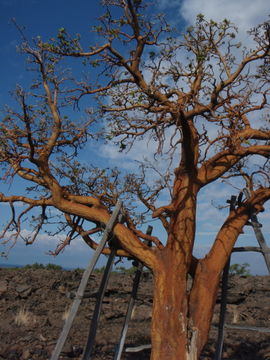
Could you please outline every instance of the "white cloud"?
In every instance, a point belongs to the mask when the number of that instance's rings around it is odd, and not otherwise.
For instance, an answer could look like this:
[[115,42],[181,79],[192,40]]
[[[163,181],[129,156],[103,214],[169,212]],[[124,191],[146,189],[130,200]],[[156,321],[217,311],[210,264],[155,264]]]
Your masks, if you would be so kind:
[[[146,134],[143,140],[136,139],[130,150],[119,152],[119,146],[115,145],[113,142],[109,142],[98,149],[99,151],[98,155],[110,160],[109,161],[112,166],[116,165],[123,169],[136,172],[138,165],[136,162],[150,161],[154,163],[156,168],[160,169],[164,175],[169,165],[168,156],[157,156],[155,161],[155,155],[159,145],[158,143],[153,137],[150,133],[148,135]],[[170,142],[172,138],[173,134],[173,129],[166,129],[164,137],[163,151],[164,155],[170,148]],[[175,165],[176,168],[177,164],[174,164],[171,168]]]
[[[66,236],[62,235],[50,236],[44,233],[40,233],[37,237],[35,241],[36,242],[41,242],[44,244],[50,244],[54,243],[56,244],[59,242],[64,240]],[[25,239],[29,238],[29,240],[30,240],[34,233],[33,231],[26,229],[22,229],[20,233],[21,236]],[[8,241],[10,238],[11,242],[14,238],[15,233],[10,231],[8,231],[5,236],[5,237],[4,241]],[[20,237],[17,239],[21,239]],[[17,240],[20,241],[22,240]]]
[[268,1],[262,0],[252,1],[254,0],[240,0],[236,1],[232,0],[184,0],[180,7],[181,14],[188,23],[193,24],[197,14],[201,13],[205,15],[208,19],[212,19],[216,21],[220,21],[226,18],[234,22],[239,27],[240,31],[246,31],[262,22],[266,20],[269,13],[269,5]]
[[[0,263],[6,264],[22,265],[31,264],[36,262],[45,264],[50,263],[68,268],[86,267],[94,252],[79,238],[76,239],[57,256],[50,255],[48,251],[54,251],[57,245],[57,240],[50,239],[49,242],[42,241],[42,235],[33,245],[27,246],[20,240],[12,249],[8,249],[8,243],[6,247],[2,246],[0,248],[0,252],[7,250],[8,258],[0,258]],[[103,266],[106,259],[103,255],[99,262],[98,267]]]
[[131,149],[128,151],[119,152],[119,147],[111,143],[105,145],[101,148],[102,156],[109,159],[113,163],[111,164],[119,166],[123,169],[132,171],[136,171],[136,163],[133,161],[141,161],[153,159],[153,157],[155,150],[155,146],[154,141],[147,142],[149,141],[143,140],[145,141],[139,141],[135,142]]

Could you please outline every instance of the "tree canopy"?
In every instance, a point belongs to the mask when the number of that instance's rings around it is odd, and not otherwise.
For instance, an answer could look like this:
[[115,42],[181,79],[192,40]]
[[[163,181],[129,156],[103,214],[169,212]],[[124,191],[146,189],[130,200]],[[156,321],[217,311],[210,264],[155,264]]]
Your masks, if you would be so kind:
[[[269,24],[265,23],[250,31],[254,44],[253,48],[243,48],[237,39],[237,28],[226,19],[220,23],[206,20],[203,15],[198,15],[196,24],[183,33],[171,28],[161,15],[150,18],[149,12],[141,2],[125,2],[117,3],[106,1],[106,13],[100,18],[100,25],[93,28],[97,35],[88,52],[82,48],[79,34],[74,39],[64,28],[60,28],[56,38],[45,42],[38,37],[32,44],[25,38],[20,51],[27,55],[29,67],[34,71],[34,78],[31,88],[27,90],[18,85],[14,93],[19,106],[14,110],[8,107],[1,126],[1,160],[3,181],[18,176],[30,182],[26,190],[35,196],[27,197],[25,191],[13,197],[1,196],[1,202],[10,202],[12,218],[6,229],[15,229],[19,234],[21,221],[35,208],[40,208],[40,215],[31,219],[37,222],[36,233],[29,242],[33,241],[44,223],[49,222],[48,209],[57,204],[54,196],[89,207],[103,204],[110,207],[119,197],[128,193],[129,204],[132,209],[137,197],[152,216],[160,219],[165,229],[169,229],[170,215],[178,208],[182,198],[178,196],[178,173],[187,172],[196,178],[196,185],[201,188],[223,176],[235,176],[250,171],[260,187],[267,187],[269,183],[269,119],[268,108],[269,86]],[[97,140],[118,143],[120,151],[128,151],[136,142],[150,141],[155,159],[167,165],[159,169],[151,158],[137,166],[141,171],[122,176],[117,168],[109,170],[92,166],[77,157],[79,150]],[[92,71],[75,80],[67,66],[69,57],[82,59],[86,69],[92,67]],[[85,121],[78,113],[72,112],[73,106],[80,106],[81,99],[92,95],[91,106],[85,108]],[[13,204],[19,201],[25,202],[29,206],[15,219]],[[157,199],[165,193],[169,204],[159,208]],[[129,216],[129,228],[136,234],[134,218]],[[260,155],[262,159],[254,166],[251,155]],[[94,219],[98,224],[103,220]]]

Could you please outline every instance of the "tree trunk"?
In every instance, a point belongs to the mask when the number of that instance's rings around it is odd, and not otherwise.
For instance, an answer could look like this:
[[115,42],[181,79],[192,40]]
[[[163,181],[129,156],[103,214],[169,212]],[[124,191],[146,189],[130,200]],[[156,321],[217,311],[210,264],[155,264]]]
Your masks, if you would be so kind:
[[165,248],[162,257],[160,269],[154,272],[154,298],[152,318],[152,347],[151,360],[185,360],[189,359],[186,354],[187,352],[187,340],[188,336],[187,331],[187,278],[186,280],[187,273],[185,265],[180,263],[177,264],[175,254]]
[[[160,268],[154,272],[154,298],[152,318],[152,347],[151,360],[198,360],[201,352],[208,338],[208,333],[211,322],[213,310],[213,304],[215,303],[218,283],[217,276],[213,277],[213,286],[210,281],[204,283],[202,287],[196,280],[193,284],[191,293],[187,287],[187,277],[188,271],[185,264],[178,259],[177,263],[175,254],[168,249],[164,249]],[[193,308],[196,302],[197,308]],[[201,282],[201,275],[199,277]]]

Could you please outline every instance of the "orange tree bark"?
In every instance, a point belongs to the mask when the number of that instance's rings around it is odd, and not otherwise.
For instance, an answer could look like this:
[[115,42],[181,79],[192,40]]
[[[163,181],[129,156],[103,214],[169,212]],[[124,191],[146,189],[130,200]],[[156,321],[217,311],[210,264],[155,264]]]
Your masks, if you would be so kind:
[[[230,215],[217,236],[216,245],[204,259],[198,261],[192,285],[190,291],[188,288],[188,279],[189,265],[186,263],[184,254],[181,250],[177,250],[167,247],[159,253],[158,269],[154,270],[154,299],[152,319],[152,349],[151,360],[155,360],[159,359],[166,360],[198,360],[203,348],[207,341],[217,294],[221,272],[236,240],[248,219],[248,212],[243,208],[236,214],[234,213]],[[189,221],[188,217],[185,221]]]
[[152,347],[151,360],[161,359],[165,360],[170,359],[174,360],[179,359],[186,359],[186,352],[188,344],[188,335],[187,331],[188,311],[187,278],[187,270],[185,265],[181,256],[177,257],[171,249],[165,248],[160,259],[160,266],[154,273],[154,299],[152,317],[152,331],[151,335],[152,341]]

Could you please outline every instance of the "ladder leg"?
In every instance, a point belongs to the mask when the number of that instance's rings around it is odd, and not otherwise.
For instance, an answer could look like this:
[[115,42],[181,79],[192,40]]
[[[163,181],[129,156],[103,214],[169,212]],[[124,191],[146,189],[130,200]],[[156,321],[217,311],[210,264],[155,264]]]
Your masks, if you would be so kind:
[[219,320],[218,335],[217,346],[215,355],[214,360],[221,360],[222,353],[223,349],[224,337],[224,329],[226,312],[227,300],[227,296],[228,280],[230,264],[230,257],[224,268],[222,279],[221,303],[220,306],[220,315]]
[[82,359],[83,360],[88,360],[91,358],[91,354],[94,346],[96,333],[101,311],[102,305],[102,303],[110,274],[112,269],[113,261],[115,257],[116,249],[112,247],[106,266],[99,289],[95,307],[89,331],[89,333],[86,345]]
[[[137,295],[137,293],[143,269],[143,264],[139,263],[137,268],[133,282],[133,286],[129,302],[123,327],[121,333],[119,343],[116,348],[115,357],[114,355],[114,360],[120,360],[122,355],[123,350],[128,329],[129,324]],[[152,226],[148,226],[147,231],[147,235],[151,235],[152,231]],[[150,243],[147,244],[150,245]]]
[[258,221],[257,216],[253,214],[251,217],[251,224],[255,234],[257,240],[261,249],[261,251],[264,257],[265,261],[269,273],[270,275],[270,252],[260,228],[261,227]]
[[133,286],[132,291],[127,310],[125,319],[120,338],[119,344],[118,344],[114,358],[114,360],[120,360],[123,350],[127,333],[128,328],[130,319],[131,319],[132,310],[133,310],[136,298],[138,288],[142,272],[142,268],[143,268],[142,264],[140,263],[136,271],[135,277],[133,281]]
[[58,359],[64,345],[77,312],[87,284],[89,278],[97,262],[108,239],[110,233],[117,219],[122,205],[122,201],[118,201],[110,219],[105,229],[101,240],[88,266],[85,270],[83,274],[82,278],[70,311],[61,333],[59,337],[51,357],[51,360],[56,360]]

